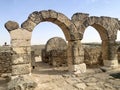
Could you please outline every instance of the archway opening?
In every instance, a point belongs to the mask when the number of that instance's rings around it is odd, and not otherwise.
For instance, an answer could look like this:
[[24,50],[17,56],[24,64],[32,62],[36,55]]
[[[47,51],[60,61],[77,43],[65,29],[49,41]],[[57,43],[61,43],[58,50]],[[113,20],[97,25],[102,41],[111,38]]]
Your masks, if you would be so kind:
[[100,36],[98,32],[94,27],[90,26],[88,27],[87,27],[84,33],[82,41],[84,43],[101,43],[101,39]]
[[[33,54],[32,56],[33,58],[31,59],[35,60],[35,64],[38,65],[40,64],[41,65],[40,67],[41,69],[41,66],[44,67],[42,64],[48,64],[45,66],[49,65],[48,61],[47,63],[44,63],[43,57],[43,53],[47,56],[49,53],[48,54],[45,50],[45,47],[49,39],[53,38],[54,37],[60,37],[66,41],[67,44],[67,42],[65,36],[63,32],[60,27],[51,22],[43,22],[41,23],[35,27],[32,33],[31,43],[32,47],[31,45],[32,52],[33,51],[35,52],[31,54]],[[51,57],[55,55],[53,55],[50,53],[50,54],[49,57],[51,54]],[[59,56],[55,56],[56,57],[58,57],[57,60],[60,56],[59,54]],[[55,46],[54,44],[53,46]],[[61,60],[62,62],[62,59]],[[53,68],[53,65],[52,66]]]
[[99,32],[98,31],[98,30],[91,26],[90,26],[86,28],[83,36],[82,42],[84,49],[84,60],[87,65],[88,68],[92,68],[97,67],[101,65],[102,65],[103,59],[102,61],[102,56],[101,41],[101,37]]
[[41,23],[35,27],[32,33],[31,44],[31,45],[35,45],[46,44],[46,43],[50,38],[58,36],[63,38],[64,40],[65,38],[65,37],[61,29],[62,28],[60,28],[56,25],[54,23],[48,22],[43,22]]

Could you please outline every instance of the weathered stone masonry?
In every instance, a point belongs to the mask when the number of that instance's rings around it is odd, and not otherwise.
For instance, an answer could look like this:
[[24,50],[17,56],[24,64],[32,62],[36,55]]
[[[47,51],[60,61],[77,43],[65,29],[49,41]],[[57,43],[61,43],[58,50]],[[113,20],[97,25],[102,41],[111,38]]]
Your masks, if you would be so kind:
[[44,51],[43,49],[42,52],[42,61],[46,63],[49,63],[50,65],[57,66],[64,66],[62,65],[67,66],[67,51],[66,53],[67,49],[67,44],[64,39],[63,39],[59,37],[54,37],[50,39],[49,39],[46,44],[45,47]]
[[11,38],[11,42],[12,48],[14,53],[12,57],[12,77],[16,77],[20,75],[20,76],[27,75],[31,73],[31,55],[30,40],[31,42],[32,31],[33,31],[35,26],[42,22],[49,21],[47,22],[51,22],[59,26],[62,30],[68,43],[67,56],[68,56],[67,61],[70,73],[71,72],[82,73],[86,71],[86,66],[84,62],[84,52],[83,47],[81,43],[81,41],[83,38],[84,32],[88,26],[92,26],[93,27],[98,31],[102,41],[102,56],[104,63],[105,66],[114,68],[118,66],[118,62],[116,58],[115,43],[116,38],[117,34],[117,31],[120,30],[120,22],[117,18],[103,17],[90,16],[89,18],[89,14],[79,13],[75,13],[72,17],[71,19],[67,18],[64,14],[51,10],[44,10],[39,12],[37,11],[31,13],[26,21],[22,23],[21,28],[17,23],[17,22],[10,21],[5,24],[6,29],[7,29],[10,34]]
[[11,73],[12,67],[11,68],[12,64],[11,62],[12,58],[12,52],[9,50],[1,50],[0,53],[0,77],[2,74]]

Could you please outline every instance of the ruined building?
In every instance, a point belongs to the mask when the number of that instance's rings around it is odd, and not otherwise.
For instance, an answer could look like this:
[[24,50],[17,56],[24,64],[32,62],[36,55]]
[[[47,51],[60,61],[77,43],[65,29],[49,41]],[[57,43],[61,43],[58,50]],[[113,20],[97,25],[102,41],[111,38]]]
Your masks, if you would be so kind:
[[[41,11],[36,11],[30,14],[26,20],[19,26],[19,25],[17,22],[13,21],[9,21],[5,23],[5,26],[8,31],[9,32],[11,37],[12,56],[12,71],[11,80],[9,84],[8,83],[9,90],[17,90],[16,87],[23,88],[27,88],[24,90],[26,90],[29,88],[34,88],[34,80],[32,84],[30,84],[31,78],[28,77],[30,77],[31,69],[31,42],[30,44],[31,40],[32,32],[33,31],[35,26],[36,26],[40,23],[47,21],[51,22],[59,26],[62,30],[65,36],[67,43],[68,41],[67,48],[67,63],[69,71],[69,72],[77,74],[86,72],[86,65],[84,62],[84,51],[83,46],[81,43],[82,38],[83,40],[83,36],[85,31],[88,26],[91,26],[97,30],[101,38],[102,43],[101,48],[103,63],[103,65],[107,68],[111,69],[118,68],[118,62],[116,54],[117,50],[115,48],[115,43],[117,35],[118,30],[120,30],[120,21],[116,18],[106,17],[100,16],[102,17],[93,16],[89,16],[89,14],[83,13],[75,13],[70,19],[62,13],[51,10],[45,10]],[[21,78],[25,81],[26,79],[25,85],[22,81],[21,85],[20,82],[12,86],[10,85],[15,81]],[[18,90],[22,90],[24,89],[20,89]]]
[[57,66],[67,65],[67,43],[64,41],[65,40],[59,37],[55,37],[50,39],[49,39],[45,46],[45,48],[46,49],[42,50],[42,61],[46,63],[49,63],[50,65]]

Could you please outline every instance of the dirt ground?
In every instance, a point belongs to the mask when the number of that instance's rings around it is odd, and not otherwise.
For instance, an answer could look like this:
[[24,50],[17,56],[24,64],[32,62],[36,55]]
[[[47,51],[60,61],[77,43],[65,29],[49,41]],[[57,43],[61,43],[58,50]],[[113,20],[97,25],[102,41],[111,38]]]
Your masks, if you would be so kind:
[[[69,73],[68,74],[67,67],[61,68],[63,67],[56,68],[52,67],[47,64],[41,62],[37,62],[34,70],[32,70],[32,76],[35,81],[36,82],[38,83],[37,88],[36,86],[35,90],[120,90],[120,70],[113,71],[109,72],[103,72],[101,69],[97,68],[91,69],[87,69],[87,72],[83,74],[78,75],[74,75]],[[6,82],[5,78],[0,78],[0,90],[6,90],[7,84],[7,80]]]

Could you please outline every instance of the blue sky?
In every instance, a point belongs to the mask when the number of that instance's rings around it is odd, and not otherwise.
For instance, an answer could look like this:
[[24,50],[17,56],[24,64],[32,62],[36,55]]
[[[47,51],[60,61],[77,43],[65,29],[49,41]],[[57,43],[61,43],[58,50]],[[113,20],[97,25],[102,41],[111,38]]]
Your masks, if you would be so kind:
[[[64,14],[68,17],[71,18],[72,15],[77,12],[88,13],[91,15],[89,16],[108,16],[118,18],[120,19],[120,0],[0,0],[0,12],[1,10],[0,17],[0,45],[3,45],[6,41],[9,45],[10,41],[10,36],[6,29],[5,30],[4,25],[8,20],[12,20],[15,21],[19,23],[19,25],[26,20],[30,13],[31,13],[34,11],[38,11],[51,9]],[[32,39],[31,43],[34,44],[39,44],[46,43],[47,40],[52,37],[57,36],[65,38],[61,29],[56,25],[52,23],[48,22],[43,22],[41,23],[35,27],[35,28],[32,35]],[[85,33],[84,37],[82,41],[90,42],[95,42],[100,41],[100,39],[99,35],[96,30],[93,29],[95,28],[90,27],[89,26],[85,32]]]

